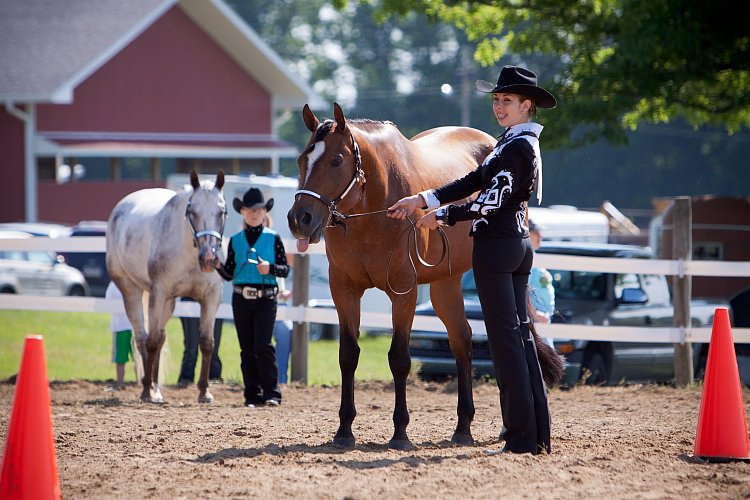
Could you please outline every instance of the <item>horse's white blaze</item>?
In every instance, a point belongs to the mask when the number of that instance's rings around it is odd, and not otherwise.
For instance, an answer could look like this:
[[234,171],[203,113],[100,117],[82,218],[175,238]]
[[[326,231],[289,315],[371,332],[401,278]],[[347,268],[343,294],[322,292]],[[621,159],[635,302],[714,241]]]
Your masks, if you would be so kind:
[[311,152],[307,155],[308,161],[307,175],[305,181],[306,183],[312,171],[314,165],[320,157],[324,154],[325,148],[325,144],[322,140],[315,143],[315,144]]

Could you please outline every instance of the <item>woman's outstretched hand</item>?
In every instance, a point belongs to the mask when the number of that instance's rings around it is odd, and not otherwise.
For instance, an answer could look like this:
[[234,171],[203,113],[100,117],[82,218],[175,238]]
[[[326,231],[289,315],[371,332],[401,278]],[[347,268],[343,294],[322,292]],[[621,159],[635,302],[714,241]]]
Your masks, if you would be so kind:
[[432,210],[421,218],[421,219],[417,221],[416,226],[418,228],[422,228],[422,227],[426,228],[430,230],[434,230],[438,228],[438,224],[436,216],[436,211]]
[[425,204],[423,198],[418,194],[403,198],[388,208],[387,216],[392,218],[401,219],[405,219],[419,209]]

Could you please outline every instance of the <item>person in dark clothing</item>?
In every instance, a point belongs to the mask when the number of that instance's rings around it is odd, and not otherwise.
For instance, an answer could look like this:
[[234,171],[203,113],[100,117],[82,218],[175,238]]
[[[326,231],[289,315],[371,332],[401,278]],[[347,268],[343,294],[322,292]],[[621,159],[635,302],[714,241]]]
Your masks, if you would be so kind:
[[[178,386],[182,387],[186,387],[194,382],[195,375],[195,371],[198,355],[200,336],[200,319],[197,317],[180,317],[182,325],[184,338],[184,348],[181,365],[180,373],[178,379]],[[214,323],[214,328],[213,332],[214,340],[214,347],[210,361],[209,374],[209,380],[216,382],[222,382],[222,365],[219,355],[219,349],[221,338],[223,323],[223,319],[216,319]],[[180,301],[187,302],[194,302],[194,300],[188,297],[183,297]]]
[[[500,393],[500,404],[504,429],[499,436],[506,441],[501,452],[530,453],[551,453],[551,430],[546,391],[533,338],[529,331],[529,317],[527,309],[527,287],[533,260],[533,250],[529,238],[527,208],[532,191],[536,190],[538,203],[542,193],[542,161],[539,146],[539,135],[544,127],[531,121],[538,108],[554,108],[557,101],[549,92],[538,86],[536,74],[527,69],[516,66],[504,66],[495,85],[481,80],[476,82],[477,91],[493,94],[493,110],[499,124],[506,129],[493,150],[473,172],[444,186],[401,199],[389,208],[389,217],[403,219],[420,209],[436,208],[425,215],[417,222],[417,226],[435,230],[439,225],[452,225],[459,221],[472,220],[470,235],[474,238],[472,259],[478,294],[482,308],[495,372]],[[475,191],[480,193],[473,201],[457,205],[444,204],[470,197]]]
[[282,396],[278,383],[278,369],[272,338],[277,309],[277,296],[279,292],[277,278],[288,277],[289,268],[283,243],[278,233],[263,225],[264,215],[274,206],[272,197],[266,203],[260,189],[250,187],[241,200],[237,197],[233,201],[234,209],[243,216],[243,229],[232,236],[225,263],[216,269],[225,280],[233,282],[232,309],[240,346],[241,368],[243,377],[245,406],[252,407],[260,405],[280,406]]

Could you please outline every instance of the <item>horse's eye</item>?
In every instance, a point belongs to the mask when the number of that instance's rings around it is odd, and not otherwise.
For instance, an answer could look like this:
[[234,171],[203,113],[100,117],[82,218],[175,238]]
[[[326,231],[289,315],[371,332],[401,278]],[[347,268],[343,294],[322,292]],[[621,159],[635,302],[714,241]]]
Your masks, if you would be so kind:
[[339,166],[340,168],[343,163],[343,156],[341,155],[339,155],[333,159],[331,163],[332,166],[338,168]]

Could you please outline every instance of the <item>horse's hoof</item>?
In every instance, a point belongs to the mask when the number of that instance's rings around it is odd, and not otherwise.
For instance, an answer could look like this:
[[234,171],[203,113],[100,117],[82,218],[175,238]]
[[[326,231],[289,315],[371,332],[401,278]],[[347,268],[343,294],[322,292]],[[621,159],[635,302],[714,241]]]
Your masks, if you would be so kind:
[[352,436],[335,436],[333,440],[333,444],[338,447],[348,449],[354,449],[355,447],[356,439]]
[[203,395],[199,395],[198,400],[199,403],[203,403],[208,404],[212,403],[214,400],[214,398],[212,394],[208,392],[207,392]]
[[388,448],[403,451],[409,451],[415,449],[411,442],[407,439],[394,439],[389,440]]
[[142,403],[157,404],[163,404],[164,400],[161,396],[157,397],[145,396],[141,396],[140,400]]
[[475,442],[471,434],[462,434],[456,433],[452,436],[451,441],[452,443],[457,445],[468,446],[474,445]]

